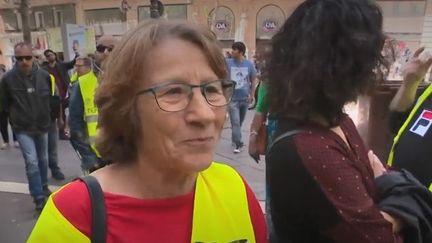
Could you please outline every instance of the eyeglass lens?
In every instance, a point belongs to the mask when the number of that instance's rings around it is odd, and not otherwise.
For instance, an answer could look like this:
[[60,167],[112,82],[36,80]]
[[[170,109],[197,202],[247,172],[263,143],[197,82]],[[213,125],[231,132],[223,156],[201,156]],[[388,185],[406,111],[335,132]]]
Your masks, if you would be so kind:
[[[173,83],[158,88],[153,91],[154,95],[159,106],[162,110],[169,111],[179,111],[185,109],[188,105],[191,99],[192,91],[193,86],[186,84],[177,84]],[[226,106],[230,101],[233,91],[233,83],[225,81],[215,81],[204,84],[200,86],[202,93],[209,105],[216,107]]]

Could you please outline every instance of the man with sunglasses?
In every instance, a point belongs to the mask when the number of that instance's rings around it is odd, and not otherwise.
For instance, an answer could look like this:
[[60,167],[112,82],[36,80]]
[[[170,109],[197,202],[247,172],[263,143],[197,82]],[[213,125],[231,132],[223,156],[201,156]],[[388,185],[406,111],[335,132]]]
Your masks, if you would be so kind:
[[94,102],[94,95],[100,81],[99,77],[103,72],[102,65],[114,47],[117,41],[114,37],[108,36],[103,36],[98,39],[96,50],[94,57],[95,59],[93,64],[89,58],[78,58],[75,65],[75,69],[78,75],[78,81],[73,84],[71,91],[69,111],[70,139],[71,144],[81,159],[81,167],[85,175],[103,165],[103,162],[98,153],[95,147],[95,139],[97,132],[98,110]]
[[96,51],[94,55],[94,59],[93,70],[97,75],[103,70],[102,68],[102,64],[104,61],[110,54],[114,47],[117,42],[117,40],[115,37],[106,35],[107,36],[102,36],[98,39],[96,47]]
[[[48,49],[44,51],[44,55],[47,61],[42,66],[42,68],[49,72],[49,73],[55,77],[57,89],[61,100],[62,109],[63,111],[67,108],[68,104],[68,99],[67,101],[68,93],[68,89],[70,82],[70,77],[68,71],[72,69],[75,64],[75,60],[78,56],[78,52],[74,59],[69,62],[63,62],[59,61],[57,55],[53,50]],[[59,127],[59,140],[68,140],[68,137],[65,131],[65,125]],[[66,122],[66,117],[64,112],[63,112],[62,119]],[[61,178],[62,176],[58,174],[52,176],[57,179],[57,177]]]
[[40,212],[45,204],[47,196],[51,193],[48,187],[47,180],[48,140],[47,133],[51,124],[51,104],[52,88],[50,74],[37,66],[34,62],[31,44],[23,43],[17,43],[14,48],[15,58],[16,62],[13,68],[2,77],[0,88],[0,101],[3,107],[9,111],[10,115],[10,121],[20,146],[25,162],[26,173],[29,185],[30,194],[33,198],[36,205],[36,210]]

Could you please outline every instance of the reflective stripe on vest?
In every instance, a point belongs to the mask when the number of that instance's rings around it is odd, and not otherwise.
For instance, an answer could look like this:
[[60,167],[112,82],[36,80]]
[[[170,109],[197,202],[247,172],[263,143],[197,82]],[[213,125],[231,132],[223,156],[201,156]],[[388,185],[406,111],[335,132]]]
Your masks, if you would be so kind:
[[70,78],[70,85],[74,84],[77,80],[78,82],[78,76],[77,72],[73,72]]
[[55,78],[52,74],[48,75],[50,76],[51,86],[51,94],[53,97],[56,93],[56,85]]
[[98,86],[98,81],[96,76],[93,71],[86,74],[79,77],[78,80],[84,106],[84,120],[86,121],[88,137],[89,142],[93,150],[99,158],[100,156],[95,145],[96,136],[97,136],[98,113],[98,109],[94,102],[94,98],[95,92]]
[[429,85],[429,86],[422,94],[418,99],[416,104],[409,115],[407,119],[399,130],[395,138],[394,139],[387,163],[387,164],[391,166],[393,162],[394,158],[394,151],[395,147],[399,141],[400,138],[405,131],[418,110],[424,102],[429,96],[432,92],[432,85]]
[[[432,93],[432,83],[422,94],[417,101],[417,102],[406,121],[405,122],[398,132],[397,136],[394,139],[394,140],[389,156],[387,163],[390,167],[393,163],[394,157],[394,151],[395,147],[399,141],[400,138],[405,131],[418,110],[424,102]],[[432,183],[429,188],[430,191],[432,191]]]
[[[240,242],[255,243],[255,236],[250,216],[246,191],[243,180],[235,170],[226,165],[213,163],[208,169],[198,174],[195,191],[191,243],[219,243]],[[48,243],[66,242],[83,243],[90,243],[90,239],[74,227],[58,210],[52,200],[52,195],[48,201],[33,230],[27,242],[32,243],[37,243],[41,242]]]

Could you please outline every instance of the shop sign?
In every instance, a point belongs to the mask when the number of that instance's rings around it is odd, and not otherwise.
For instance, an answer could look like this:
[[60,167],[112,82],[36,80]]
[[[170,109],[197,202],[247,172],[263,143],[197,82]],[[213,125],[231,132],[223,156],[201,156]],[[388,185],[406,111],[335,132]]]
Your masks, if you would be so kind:
[[220,21],[216,21],[215,25],[215,29],[218,31],[223,32],[229,32],[230,27],[227,21],[223,20],[218,20]]
[[276,31],[277,29],[277,25],[278,25],[277,21],[270,19],[266,19],[263,23],[263,30],[266,32]]

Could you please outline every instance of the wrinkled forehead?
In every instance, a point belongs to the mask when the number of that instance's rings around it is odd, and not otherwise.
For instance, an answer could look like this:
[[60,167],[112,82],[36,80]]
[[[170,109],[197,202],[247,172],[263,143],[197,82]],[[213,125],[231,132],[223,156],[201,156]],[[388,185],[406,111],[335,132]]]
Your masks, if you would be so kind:
[[97,45],[101,45],[113,47],[116,45],[117,41],[117,39],[115,37],[111,36],[103,36],[97,41]]
[[75,63],[77,64],[75,65],[83,65],[84,63],[85,62],[81,59],[77,59]]
[[15,48],[14,53],[15,51],[15,55],[20,56],[32,56],[33,54],[33,52],[31,48],[27,46],[23,45],[24,46],[19,46]]

